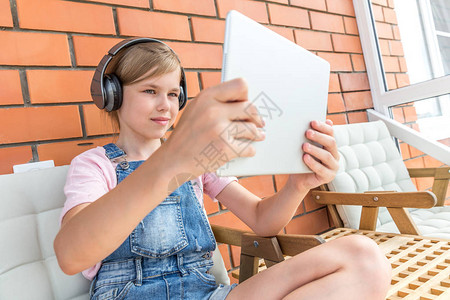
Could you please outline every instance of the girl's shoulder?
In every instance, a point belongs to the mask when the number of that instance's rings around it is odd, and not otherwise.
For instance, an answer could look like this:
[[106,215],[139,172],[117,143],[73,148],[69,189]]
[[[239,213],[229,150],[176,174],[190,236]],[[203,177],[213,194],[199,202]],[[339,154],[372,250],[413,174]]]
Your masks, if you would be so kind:
[[115,168],[112,162],[108,158],[105,153],[105,149],[99,146],[85,151],[73,158],[70,165],[69,174],[73,172],[80,173],[78,172],[99,173],[104,175],[107,174],[115,174]]

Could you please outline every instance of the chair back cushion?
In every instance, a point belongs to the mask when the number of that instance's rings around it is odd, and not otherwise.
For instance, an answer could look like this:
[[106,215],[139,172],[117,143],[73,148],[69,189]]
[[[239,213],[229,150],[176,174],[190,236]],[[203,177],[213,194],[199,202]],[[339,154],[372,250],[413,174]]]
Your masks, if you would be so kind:
[[37,300],[60,299],[88,299],[89,281],[80,274],[73,276],[64,275],[57,262],[53,248],[53,241],[59,229],[58,219],[65,200],[63,189],[65,182],[68,166],[64,166],[18,174],[4,175],[0,176],[0,188],[1,192],[0,203],[0,299],[33,299]]
[[[331,191],[351,193],[360,193],[368,191],[393,191],[404,192],[417,191],[410,178],[401,156],[385,124],[381,121],[359,123],[344,125],[338,125],[334,126],[335,137],[340,155],[339,169],[335,178],[328,186]],[[338,205],[337,209],[345,227],[357,229],[359,226],[361,211],[361,206]],[[381,208],[379,214],[377,227],[392,220],[386,208]]]
[[[79,273],[73,276],[68,276],[61,271],[57,262],[53,247],[53,241],[59,229],[59,217],[65,201],[65,196],[63,191],[69,166],[62,166],[25,173],[5,175],[0,176],[0,285],[0,299],[48,300],[53,299],[90,299],[88,294],[90,282]],[[216,250],[213,256],[214,266],[211,272],[216,278],[217,283],[229,284],[229,279],[220,252]]]

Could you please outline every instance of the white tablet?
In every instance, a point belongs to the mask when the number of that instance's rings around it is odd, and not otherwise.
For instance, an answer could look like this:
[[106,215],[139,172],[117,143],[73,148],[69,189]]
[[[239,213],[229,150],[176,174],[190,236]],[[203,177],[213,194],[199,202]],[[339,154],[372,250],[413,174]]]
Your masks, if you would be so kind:
[[[301,146],[306,141],[305,134],[312,120],[318,120],[325,121],[326,117],[330,67],[329,63],[314,54],[236,11],[230,11],[227,16],[223,53],[222,82],[241,77],[245,78],[248,83],[249,90],[248,94],[250,102],[254,103],[265,122],[266,137],[264,141],[255,142],[245,141],[256,148],[256,155],[252,157],[237,157],[215,171],[220,176],[237,176],[303,173],[311,172],[302,160],[303,152]],[[231,134],[233,130],[232,125],[221,134]]]

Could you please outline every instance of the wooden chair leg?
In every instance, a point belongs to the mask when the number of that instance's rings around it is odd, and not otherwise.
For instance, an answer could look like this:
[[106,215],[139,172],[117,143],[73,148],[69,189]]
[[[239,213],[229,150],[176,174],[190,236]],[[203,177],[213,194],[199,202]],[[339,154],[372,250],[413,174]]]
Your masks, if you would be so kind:
[[419,231],[406,208],[395,208],[389,207],[387,208],[399,230],[402,234],[420,235]]

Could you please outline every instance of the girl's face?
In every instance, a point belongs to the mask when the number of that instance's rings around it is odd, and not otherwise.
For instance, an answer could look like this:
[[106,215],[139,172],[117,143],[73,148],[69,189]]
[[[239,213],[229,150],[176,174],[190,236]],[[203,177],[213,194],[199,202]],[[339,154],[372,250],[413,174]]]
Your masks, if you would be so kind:
[[123,102],[121,107],[118,111],[118,115],[120,124],[120,136],[127,135],[128,137],[135,138],[142,142],[161,138],[170,127],[174,123],[179,110],[179,102],[178,97],[180,93],[180,69],[174,71],[157,77],[149,78],[133,84],[123,86]]

